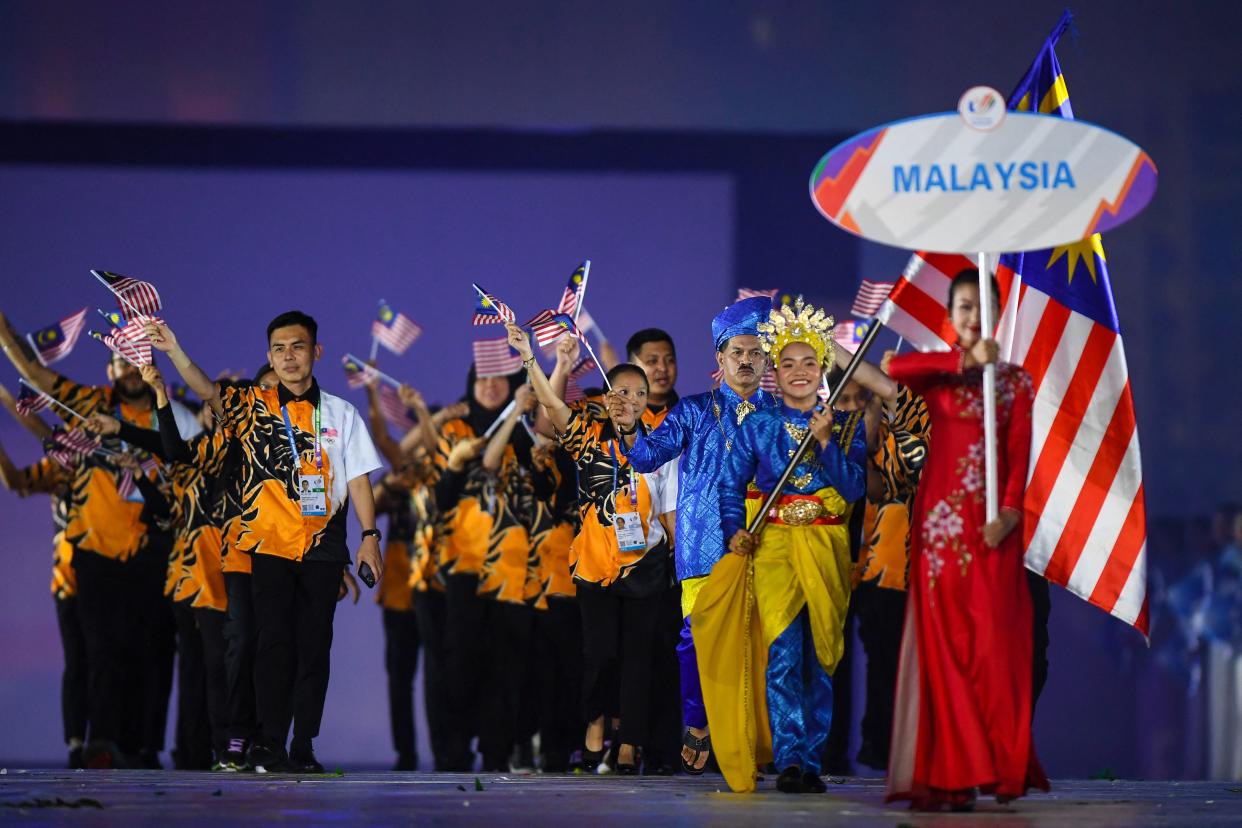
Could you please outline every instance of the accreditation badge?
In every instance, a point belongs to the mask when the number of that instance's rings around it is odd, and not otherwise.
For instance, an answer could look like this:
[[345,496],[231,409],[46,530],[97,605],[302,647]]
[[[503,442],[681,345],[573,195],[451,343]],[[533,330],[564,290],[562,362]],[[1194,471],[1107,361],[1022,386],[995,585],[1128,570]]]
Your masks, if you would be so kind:
[[613,519],[613,526],[620,551],[625,552],[638,552],[645,551],[647,545],[641,517],[637,512],[616,513]]
[[299,474],[297,482],[297,488],[302,516],[326,516],[326,505],[325,474]]

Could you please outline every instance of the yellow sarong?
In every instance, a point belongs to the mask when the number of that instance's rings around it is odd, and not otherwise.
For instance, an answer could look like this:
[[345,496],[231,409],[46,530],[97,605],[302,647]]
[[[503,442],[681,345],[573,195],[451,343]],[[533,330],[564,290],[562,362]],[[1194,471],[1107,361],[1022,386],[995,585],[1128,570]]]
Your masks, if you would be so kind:
[[[843,626],[848,605],[851,567],[847,526],[843,525],[788,526],[775,524],[765,526],[752,559],[727,552],[706,579],[693,606],[692,623],[702,689],[711,735],[714,755],[732,791],[753,792],[757,768],[772,760],[772,741],[766,701],[766,670],[770,645],[806,606],[818,661],[831,676],[844,650]],[[833,513],[845,506],[833,489],[818,492]],[[748,522],[761,503],[753,499],[747,503]]]

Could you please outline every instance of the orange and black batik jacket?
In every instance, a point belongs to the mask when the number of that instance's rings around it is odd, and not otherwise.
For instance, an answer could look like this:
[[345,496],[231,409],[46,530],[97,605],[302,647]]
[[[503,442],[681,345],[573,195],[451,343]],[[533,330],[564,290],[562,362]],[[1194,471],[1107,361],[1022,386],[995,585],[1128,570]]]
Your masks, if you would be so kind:
[[[380,468],[380,461],[360,415],[350,403],[321,390],[315,381],[305,395],[293,396],[281,383],[271,389],[235,386],[222,389],[220,394],[224,424],[241,446],[238,501],[240,515],[226,527],[224,540],[230,553],[266,554],[293,560],[349,561],[346,533],[348,481]],[[327,515],[302,515],[295,480],[297,475],[324,474],[326,483]],[[319,440],[320,452],[316,459],[315,410],[320,410]],[[292,449],[281,408],[288,412],[296,454]]]
[[512,445],[506,448],[499,473],[489,473],[483,466],[481,457],[471,461],[462,473],[448,470],[448,456],[458,442],[476,437],[475,431],[463,418],[447,421],[442,428],[436,462],[440,474],[435,486],[436,505],[440,513],[440,536],[436,539],[439,552],[439,570],[443,575],[474,574],[480,577],[479,592],[504,601],[527,602],[537,599],[537,591],[528,587],[528,565],[530,556],[529,529],[531,495],[529,470],[520,465]]
[[532,546],[537,565],[537,574],[540,592],[536,608],[545,608],[549,597],[571,598],[577,595],[570,564],[572,544],[581,522],[579,511],[576,468],[572,458],[559,446],[553,453],[554,463],[549,469],[537,471],[535,475],[537,512],[531,533]]
[[64,531],[68,523],[70,486],[74,476],[73,472],[48,457],[44,457],[32,465],[19,470],[15,490],[18,495],[24,497],[37,493],[48,494],[51,499],[52,520],[55,531],[53,538],[53,558],[51,592],[58,600],[76,595],[76,581],[72,565],[72,546],[65,540]]
[[868,477],[878,475],[883,484],[881,497],[875,497],[873,487],[869,486],[859,560],[855,568],[855,583],[872,580],[880,587],[899,590],[906,589],[909,558],[911,520],[919,475],[926,459],[931,429],[927,407],[922,398],[903,385],[899,385],[895,415],[881,419],[876,449],[868,460]]
[[[571,549],[571,563],[574,580],[579,587],[608,588],[620,594],[642,598],[672,585],[672,552],[659,516],[675,510],[677,486],[669,476],[671,471],[668,465],[652,473],[631,475],[630,466],[606,417],[599,417],[590,405],[570,405],[570,416],[564,432],[558,436],[562,447],[574,458],[577,469],[578,501],[581,523]],[[621,551],[614,529],[618,516],[634,514],[640,519],[646,541],[645,550]]]
[[394,481],[386,477],[375,486],[375,508],[377,516],[388,515],[388,521],[384,534],[383,573],[374,599],[385,609],[402,612],[412,610],[412,565],[417,553],[419,526],[412,509],[411,498],[415,480],[412,470],[403,470]]
[[[96,457],[88,457],[75,470],[68,494],[68,519],[64,539],[78,551],[90,552],[121,562],[130,561],[148,540],[148,516],[144,514],[144,502],[137,498],[125,499],[117,490],[122,471]],[[97,413],[107,414],[137,427],[150,429],[156,427],[155,410],[142,411],[125,402],[118,402],[112,387],[83,386],[59,376],[51,389],[52,397],[87,418]],[[122,441],[113,437],[103,440],[103,448],[115,452],[123,451]],[[70,425],[76,424],[75,417],[57,409]]]
[[173,601],[188,603],[190,607],[223,611],[228,609],[221,558],[224,499],[224,484],[221,479],[230,441],[227,428],[221,427],[210,433],[203,433],[188,442],[181,441],[174,428],[169,429],[171,417],[166,408],[158,412],[166,456],[170,462],[168,474],[171,486],[170,512],[175,532],[164,591]]

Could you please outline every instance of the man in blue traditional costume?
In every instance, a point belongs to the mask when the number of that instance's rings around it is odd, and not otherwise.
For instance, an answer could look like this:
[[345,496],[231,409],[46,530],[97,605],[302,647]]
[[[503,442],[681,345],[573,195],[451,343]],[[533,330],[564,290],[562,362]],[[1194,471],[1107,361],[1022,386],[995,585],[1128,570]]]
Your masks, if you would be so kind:
[[724,382],[717,389],[679,399],[659,427],[646,436],[640,432],[628,454],[629,463],[640,473],[649,473],[680,457],[675,550],[676,575],[681,583],[683,626],[678,646],[685,731],[681,765],[686,773],[701,774],[709,756],[708,722],[702,699],[695,648],[690,628],[690,617],[701,582],[725,552],[718,493],[719,475],[744,420],[757,411],[775,408],[778,404],[774,397],[758,387],[768,362],[757,335],[759,323],[767,319],[772,303],[767,297],[757,297],[733,303],[714,318],[711,329]]
[[[865,494],[866,445],[862,413],[835,412],[817,404],[824,369],[833,363],[832,318],[798,300],[771,312],[770,320],[759,326],[762,345],[775,364],[782,403],[752,414],[737,432],[731,450],[725,453],[718,487],[723,531],[731,552],[716,565],[700,590],[692,617],[701,660],[701,689],[711,724],[715,757],[733,791],[754,791],[757,767],[772,759],[781,771],[776,788],[788,793],[823,792],[826,788],[819,776],[822,752],[831,727],[833,696],[831,676],[844,651],[843,629],[852,581],[848,529],[850,505]],[[747,527],[775,488],[781,486],[759,535],[750,533]],[[808,432],[814,438],[782,485],[781,476]]]

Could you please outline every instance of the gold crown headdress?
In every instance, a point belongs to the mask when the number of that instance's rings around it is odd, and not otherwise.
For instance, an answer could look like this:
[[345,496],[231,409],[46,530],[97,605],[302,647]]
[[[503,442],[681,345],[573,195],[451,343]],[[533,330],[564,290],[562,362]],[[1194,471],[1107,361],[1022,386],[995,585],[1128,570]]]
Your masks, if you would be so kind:
[[799,296],[792,305],[786,304],[770,311],[768,321],[759,323],[758,328],[762,348],[773,362],[777,362],[783,349],[792,342],[801,342],[813,348],[821,366],[829,365],[835,358],[835,343],[833,336],[834,318],[804,302]]

